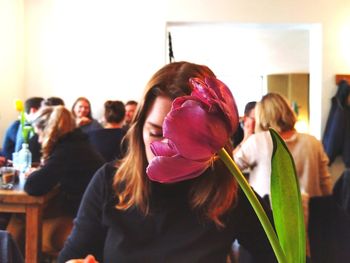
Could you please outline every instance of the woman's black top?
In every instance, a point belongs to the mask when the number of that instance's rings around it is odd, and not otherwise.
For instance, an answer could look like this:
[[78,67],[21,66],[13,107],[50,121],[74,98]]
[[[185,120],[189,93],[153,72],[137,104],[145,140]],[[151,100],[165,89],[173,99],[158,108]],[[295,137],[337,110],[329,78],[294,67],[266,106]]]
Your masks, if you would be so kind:
[[58,262],[65,262],[70,259],[79,258],[84,258],[89,254],[94,255],[99,262],[215,262],[226,262],[226,258],[235,239],[250,252],[258,262],[276,262],[272,249],[256,215],[244,195],[239,193],[237,205],[223,218],[226,226],[222,228],[217,227],[214,223],[203,218],[199,213],[194,211],[189,207],[188,200],[189,190],[192,184],[196,183],[196,179],[169,185],[152,182],[151,209],[149,215],[144,216],[137,208],[133,207],[125,211],[117,210],[115,206],[117,201],[112,186],[113,177],[116,171],[110,164],[106,164],[96,172],[85,193],[71,234],[67,240],[63,249],[60,253]]
[[88,141],[87,136],[79,129],[75,129],[74,131],[67,134],[60,138],[54,147],[49,157],[43,166],[39,169],[30,174],[25,183],[24,190],[31,195],[42,195],[48,192],[59,183],[61,191],[70,201],[65,205],[73,207],[78,207],[84,192],[93,175],[105,162],[99,153],[95,151]]
[[115,128],[113,129],[99,129],[90,131],[87,133],[89,138],[90,143],[94,146],[97,151],[102,155],[107,162],[122,158],[123,153],[122,148],[122,140],[125,134],[124,130],[120,128]]

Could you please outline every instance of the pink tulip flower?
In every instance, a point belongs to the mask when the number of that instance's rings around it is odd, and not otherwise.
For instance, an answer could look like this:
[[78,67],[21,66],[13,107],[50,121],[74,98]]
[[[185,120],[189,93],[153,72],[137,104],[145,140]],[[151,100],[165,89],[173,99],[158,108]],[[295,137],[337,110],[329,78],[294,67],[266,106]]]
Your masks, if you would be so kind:
[[151,180],[163,183],[172,183],[190,179],[200,176],[212,163],[213,159],[218,151],[227,144],[231,135],[236,131],[238,124],[238,113],[235,101],[230,91],[226,85],[216,78],[206,78],[204,81],[197,78],[192,78],[189,83],[194,87],[191,95],[176,98],[173,102],[171,111],[167,115],[163,124],[163,134],[164,140],[160,141],[156,141],[151,144],[151,149],[155,156],[152,160],[147,168],[147,174]]

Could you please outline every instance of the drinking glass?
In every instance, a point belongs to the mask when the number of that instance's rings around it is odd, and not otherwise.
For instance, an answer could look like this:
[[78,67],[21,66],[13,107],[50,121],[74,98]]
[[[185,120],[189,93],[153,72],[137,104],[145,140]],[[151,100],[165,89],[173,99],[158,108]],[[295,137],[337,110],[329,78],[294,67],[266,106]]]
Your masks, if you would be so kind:
[[1,167],[0,170],[1,179],[0,182],[0,187],[3,189],[12,189],[14,186],[16,179],[16,170],[12,167]]

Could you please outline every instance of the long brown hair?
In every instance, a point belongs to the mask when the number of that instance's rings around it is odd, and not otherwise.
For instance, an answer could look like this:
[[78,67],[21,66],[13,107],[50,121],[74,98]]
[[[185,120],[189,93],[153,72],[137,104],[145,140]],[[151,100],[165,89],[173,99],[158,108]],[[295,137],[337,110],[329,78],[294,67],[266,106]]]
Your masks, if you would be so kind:
[[42,149],[43,159],[46,160],[50,155],[59,138],[72,131],[76,128],[75,122],[71,112],[63,106],[44,106],[37,112],[35,118],[32,123],[32,125],[43,132]]
[[[147,85],[142,99],[138,105],[132,124],[126,136],[129,144],[128,151],[114,177],[114,186],[119,202],[116,206],[117,209],[124,210],[136,205],[146,216],[149,212],[150,181],[146,174],[146,168],[148,164],[145,152],[145,147],[142,134],[144,123],[151,107],[158,96],[164,96],[173,100],[179,96],[190,95],[192,88],[189,84],[189,78],[194,77],[203,78],[207,76],[211,77],[215,77],[214,73],[206,66],[185,62],[174,62],[165,66],[155,73],[150,80]],[[191,188],[191,196],[189,201],[193,209],[197,209],[204,212],[205,215],[219,226],[224,224],[219,218],[231,208],[235,200],[237,191],[237,184],[229,172],[218,159],[213,165],[214,169],[210,168],[206,171],[207,176],[199,176],[197,183]]]

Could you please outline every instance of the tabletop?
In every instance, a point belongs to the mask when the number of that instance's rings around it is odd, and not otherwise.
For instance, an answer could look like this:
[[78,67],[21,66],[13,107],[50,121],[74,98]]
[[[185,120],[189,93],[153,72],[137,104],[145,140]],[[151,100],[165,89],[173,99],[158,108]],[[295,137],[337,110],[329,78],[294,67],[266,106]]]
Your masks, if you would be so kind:
[[22,176],[19,177],[19,181],[15,184],[13,189],[9,190],[0,188],[0,202],[13,203],[34,204],[42,204],[53,197],[53,196],[57,194],[58,190],[58,189],[51,191],[47,194],[42,196],[31,196],[27,194],[24,190],[25,178]]

